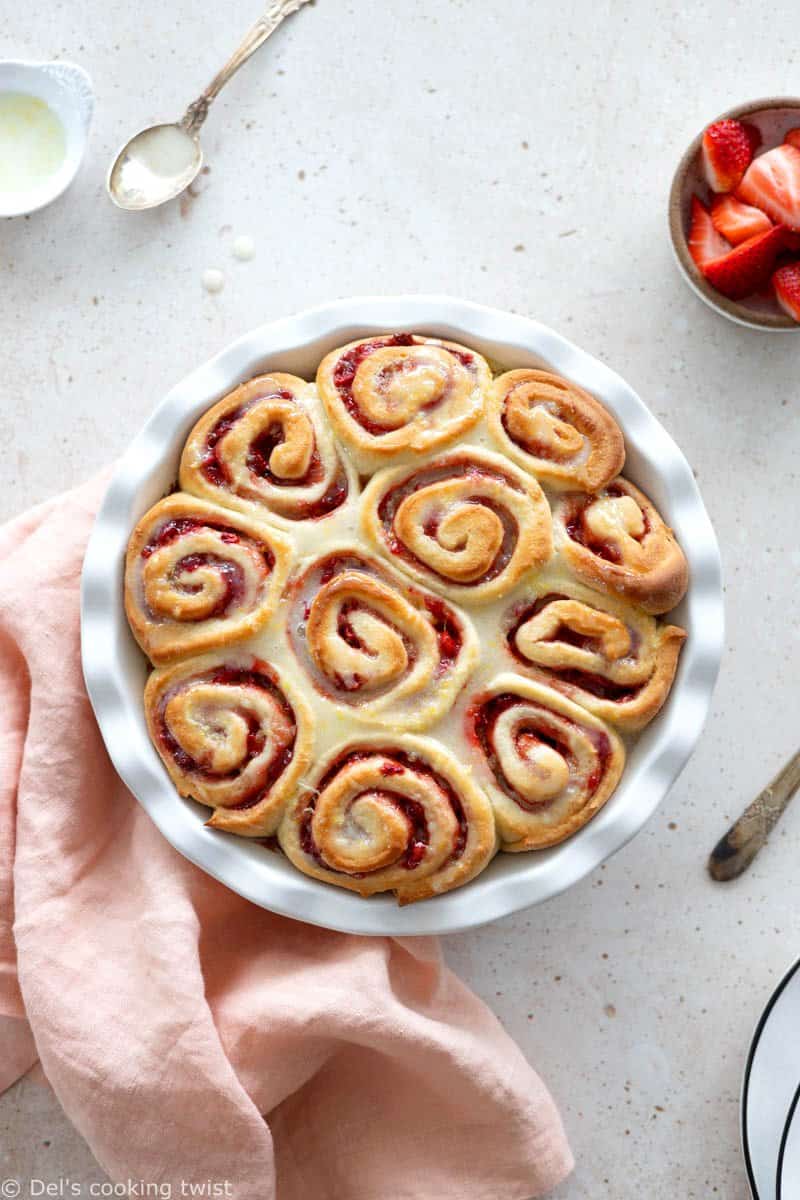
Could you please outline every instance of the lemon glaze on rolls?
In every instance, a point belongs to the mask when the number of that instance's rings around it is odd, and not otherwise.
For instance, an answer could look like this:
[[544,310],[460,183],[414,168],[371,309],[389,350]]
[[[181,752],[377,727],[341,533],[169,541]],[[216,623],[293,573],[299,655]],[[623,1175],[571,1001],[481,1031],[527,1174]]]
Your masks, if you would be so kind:
[[666,700],[673,681],[685,631],[677,626],[658,623],[652,616],[617,597],[590,589],[562,572],[543,573],[535,582],[518,592],[503,618],[504,641],[510,668],[555,688],[599,717],[624,731],[640,730],[656,716]]
[[476,424],[482,414],[492,375],[486,362],[479,354],[456,343],[410,334],[385,334],[352,342],[324,357],[317,371],[317,385],[335,435],[343,442],[361,471],[372,471],[391,461],[426,454],[447,445]]
[[529,369],[506,372],[493,382],[488,403],[488,424],[499,448],[517,463],[553,487],[572,487],[592,491],[610,482],[623,468],[625,458],[624,439],[613,418],[594,397],[576,385],[550,372]]
[[334,444],[313,385],[286,373],[271,373],[252,378],[221,399],[196,423],[185,445],[180,464],[180,485],[186,492],[269,520],[291,530],[298,521],[324,520],[344,505],[357,487],[353,469]]
[[140,519],[131,537],[126,557],[125,596],[127,619],[141,647],[157,665],[186,655],[242,640],[256,633],[275,613],[290,567],[293,549],[289,540],[263,522],[179,492],[160,501]]
[[336,747],[313,774],[308,793],[289,806],[279,831],[280,846],[302,873],[368,896],[383,891],[393,891],[401,904],[438,895],[466,882],[486,866],[496,850],[496,831],[492,807],[486,794],[444,748],[433,740],[409,734],[395,736],[378,734]]
[[596,494],[569,493],[559,499],[554,508],[554,527],[557,546],[566,564],[587,583],[626,598],[653,615],[668,612],[680,602],[688,587],[688,568],[685,557],[673,534],[649,499],[629,481],[619,477]]
[[313,734],[311,713],[300,692],[269,664],[245,650],[231,649],[184,661],[152,673],[145,688],[145,710],[150,736],[181,796],[188,796],[215,810],[208,822],[211,827],[250,836],[272,835],[281,818],[286,801],[310,763]]
[[144,693],[150,735],[178,792],[212,809],[208,824],[216,833],[271,840],[304,875],[360,895],[393,894],[401,904],[433,898],[469,882],[501,851],[534,852],[579,833],[613,794],[625,766],[625,737],[652,721],[669,696],[685,631],[656,618],[679,602],[688,583],[684,554],[650,500],[620,475],[625,445],[613,416],[589,393],[550,371],[517,369],[493,377],[486,359],[467,346],[410,333],[372,335],[331,351],[319,366],[316,384],[282,372],[264,373],[221,396],[190,432],[180,463],[180,491],[149,509],[131,535],[126,574],[126,611],[139,644],[156,666]]
[[347,708],[362,721],[395,729],[425,729],[449,709],[477,660],[479,650],[476,632],[466,615],[437,596],[410,583],[390,567],[351,544],[344,543],[304,564],[296,573],[291,590],[288,626],[290,644],[313,686],[338,706]]
[[555,845],[576,832],[599,810],[613,792],[624,768],[625,754],[621,739],[597,718],[549,687],[511,674],[502,674],[484,691],[472,700],[468,714],[469,730],[480,757],[480,778],[490,793],[504,850],[522,851]]
[[398,568],[443,594],[466,604],[481,604],[504,594],[525,572],[545,565],[553,550],[550,509],[538,482],[494,453],[465,448],[447,452],[408,468],[387,469],[373,477],[362,498],[362,530],[374,545],[393,556]]

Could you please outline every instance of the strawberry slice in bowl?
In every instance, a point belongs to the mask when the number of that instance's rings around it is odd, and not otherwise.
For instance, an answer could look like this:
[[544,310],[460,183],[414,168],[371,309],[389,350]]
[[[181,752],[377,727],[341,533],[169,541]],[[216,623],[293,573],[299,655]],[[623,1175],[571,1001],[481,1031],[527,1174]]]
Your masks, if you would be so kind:
[[781,307],[795,323],[800,323],[800,262],[792,262],[780,267],[772,277],[772,283],[777,300]]
[[778,255],[783,248],[784,231],[782,226],[772,226],[765,232],[758,234],[718,257],[706,262],[702,268],[704,276],[713,287],[724,296],[732,300],[741,300],[761,290],[770,279]]
[[724,255],[730,250],[731,246],[715,225],[711,213],[696,195],[691,197],[691,216],[688,240],[689,253],[701,272],[707,263]]
[[790,144],[782,143],[753,160],[737,188],[737,198],[760,209],[774,222],[783,224],[792,231],[800,231],[800,148]]
[[707,127],[702,137],[702,154],[704,171],[707,183],[713,192],[722,193],[733,191],[741,182],[752,160],[756,142],[755,134],[744,123],[734,119],[722,119]]
[[714,195],[711,204],[711,220],[716,231],[732,245],[737,245],[759,234],[767,232],[772,226],[770,219],[761,209],[746,204],[731,194]]

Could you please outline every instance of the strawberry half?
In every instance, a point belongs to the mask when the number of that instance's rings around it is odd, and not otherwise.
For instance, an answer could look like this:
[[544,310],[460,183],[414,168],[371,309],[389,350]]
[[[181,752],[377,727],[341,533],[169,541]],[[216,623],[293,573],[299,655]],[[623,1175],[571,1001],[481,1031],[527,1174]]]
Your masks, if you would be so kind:
[[698,267],[702,271],[707,263],[726,254],[730,246],[715,228],[709,210],[694,194],[691,201],[691,217],[689,234],[687,242],[690,255]]
[[772,277],[772,282],[778,302],[787,314],[796,322],[800,322],[800,262],[793,262],[779,268]]
[[741,122],[733,119],[724,119],[711,125],[705,130],[702,140],[702,157],[705,176],[710,188],[715,192],[722,193],[733,191],[740,183],[753,158],[753,148],[752,136]]
[[737,190],[738,198],[761,209],[775,222],[786,225],[791,230],[800,231],[800,148],[789,144],[782,144],[755,159],[748,168]]
[[718,291],[730,299],[737,300],[743,299],[764,286],[770,278],[778,253],[783,249],[784,229],[780,226],[774,226],[766,232],[749,239],[722,256],[707,262],[702,269],[707,281]]
[[715,229],[734,246],[770,229],[773,224],[762,210],[745,204],[731,194],[714,196],[711,203],[711,219]]
[[800,127],[795,127],[787,132],[784,138],[784,143],[788,144],[800,149]]

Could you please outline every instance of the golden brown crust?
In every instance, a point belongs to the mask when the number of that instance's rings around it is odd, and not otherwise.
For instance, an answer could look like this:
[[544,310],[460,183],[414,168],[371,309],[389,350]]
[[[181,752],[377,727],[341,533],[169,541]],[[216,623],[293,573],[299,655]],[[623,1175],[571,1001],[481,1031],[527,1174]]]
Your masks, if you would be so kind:
[[393,729],[424,729],[445,713],[464,684],[478,657],[478,637],[466,615],[431,593],[417,587],[387,565],[364,553],[357,545],[342,543],[305,563],[293,579],[287,624],[292,648],[308,680],[324,696],[359,720]]
[[466,447],[427,460],[414,467],[389,468],[374,476],[362,496],[362,531],[401,570],[448,597],[468,605],[483,604],[502,595],[528,570],[542,566],[553,552],[550,509],[538,483],[497,454]]
[[402,905],[445,893],[463,885],[484,869],[497,849],[495,829],[490,801],[449,753],[433,740],[408,734],[392,735],[386,733],[360,738],[336,747],[315,770],[308,790],[288,807],[278,833],[281,847],[295,866],[305,874],[365,896],[392,890]]
[[129,624],[142,649],[158,665],[217,647],[241,641],[260,631],[273,615],[289,570],[292,551],[291,542],[264,522],[178,492],[156,503],[139,521],[128,544],[125,574],[125,606]]
[[500,449],[521,466],[552,486],[594,491],[608,484],[623,469],[625,454],[623,435],[612,416],[594,396],[559,375],[543,370],[519,369],[507,372],[495,379],[491,389],[487,409],[488,425]]
[[630,482],[620,477],[595,495],[569,493],[556,502],[553,513],[556,548],[578,576],[590,584],[607,589],[637,604],[647,612],[657,614],[668,612],[680,602],[688,585],[688,565],[671,529],[665,524],[652,502]]
[[556,845],[582,828],[612,796],[624,768],[625,752],[620,738],[603,722],[556,691],[530,679],[509,673],[498,676],[486,691],[474,698],[468,711],[468,724],[478,760],[478,777],[491,798],[503,850],[516,852]]
[[314,739],[312,714],[299,692],[272,667],[245,650],[231,649],[184,661],[152,673],[145,688],[145,712],[151,739],[179,793],[215,810],[207,823],[211,827],[254,838],[274,834],[286,805],[311,761]]
[[646,726],[659,712],[669,694],[686,631],[673,625],[662,625],[651,616],[612,595],[598,593],[563,575],[546,580],[538,580],[507,610],[503,622],[504,644],[514,664],[514,669],[558,690],[602,719],[632,733]]
[[485,360],[474,351],[453,342],[411,334],[384,334],[354,341],[329,353],[322,361],[317,372],[317,386],[335,434],[346,447],[361,471],[372,471],[393,461],[438,450],[469,430],[480,419],[492,375]]
[[194,426],[184,447],[180,467],[180,485],[187,492],[257,516],[290,529],[300,520],[321,520],[335,512],[358,490],[353,468],[338,451],[327,428],[314,386],[292,375],[276,372],[252,378],[218,401]]

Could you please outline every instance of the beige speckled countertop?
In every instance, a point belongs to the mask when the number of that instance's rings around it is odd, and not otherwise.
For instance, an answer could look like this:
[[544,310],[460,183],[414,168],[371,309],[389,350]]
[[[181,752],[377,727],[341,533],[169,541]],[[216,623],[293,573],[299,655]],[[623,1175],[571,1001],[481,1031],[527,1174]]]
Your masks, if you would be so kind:
[[[1,399],[6,444],[0,504],[6,517],[80,480],[119,452],[167,386],[252,324],[334,297],[369,292],[442,291],[533,315],[613,365],[638,389],[683,448],[695,469],[723,548],[727,579],[728,649],[708,728],[691,763],[647,829],[604,868],[550,904],[445,943],[452,965],[489,1001],[560,1101],[579,1166],[557,1200],[638,1200],[642,1196],[743,1200],[747,1193],[738,1150],[738,1089],[748,1035],[772,986],[798,952],[796,847],[800,806],[789,815],[746,878],[725,888],[709,882],[704,857],[729,820],[796,747],[798,666],[798,336],[769,337],[730,326],[690,295],[670,260],[665,211],[671,172],[686,142],[707,119],[736,102],[800,88],[795,5],[786,0],[748,11],[720,0],[693,6],[625,0],[530,5],[529,0],[380,0],[380,21],[367,0],[321,0],[301,13],[220,98],[203,133],[210,170],[196,199],[141,217],[119,213],[103,198],[103,175],[113,148],[139,125],[180,115],[258,12],[258,0],[212,4],[53,0],[45,12],[4,0],[0,55],[74,58],[94,75],[98,106],[87,161],[73,189],[51,209],[0,227]],[[36,1075],[0,1097],[0,1176],[98,1180],[103,1175]],[[235,260],[231,241],[241,233],[256,239],[253,261]],[[200,284],[209,266],[225,271],[225,288],[213,297]]]

